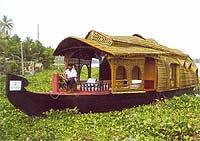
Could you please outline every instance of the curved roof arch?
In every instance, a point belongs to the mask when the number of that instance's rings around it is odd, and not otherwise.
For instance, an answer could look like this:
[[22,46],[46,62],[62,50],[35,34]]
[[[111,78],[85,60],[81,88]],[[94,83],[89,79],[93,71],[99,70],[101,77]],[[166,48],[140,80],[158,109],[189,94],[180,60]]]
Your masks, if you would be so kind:
[[143,47],[135,45],[127,47],[113,46],[111,46],[104,44],[103,45],[95,41],[81,38],[72,37],[68,37],[60,42],[53,55],[58,56],[58,55],[63,56],[70,50],[85,49],[93,49],[103,53],[115,56],[128,56],[146,54],[150,54],[150,55],[154,54],[158,55],[159,54],[168,54],[165,52],[161,51],[145,47]]
[[96,48],[96,44],[95,46],[94,43],[87,41],[85,40],[87,39],[81,39],[74,37],[70,37],[66,38],[60,42],[58,46],[54,52],[53,55],[58,56],[58,55],[63,56],[69,51],[72,50],[81,50],[79,49],[86,50],[96,50],[106,53],[110,54],[109,52],[97,47]]
[[128,56],[147,55],[168,55],[179,56],[182,58],[184,58],[188,56],[179,50],[166,47],[159,44],[154,40],[150,39],[144,39],[140,37],[138,36],[140,35],[130,36],[110,36],[103,33],[92,30],[92,31],[89,32],[85,38],[70,37],[66,38],[60,42],[53,55],[59,55],[63,56],[68,53],[69,50],[86,49],[91,50],[93,49],[102,53],[111,55],[116,56]]

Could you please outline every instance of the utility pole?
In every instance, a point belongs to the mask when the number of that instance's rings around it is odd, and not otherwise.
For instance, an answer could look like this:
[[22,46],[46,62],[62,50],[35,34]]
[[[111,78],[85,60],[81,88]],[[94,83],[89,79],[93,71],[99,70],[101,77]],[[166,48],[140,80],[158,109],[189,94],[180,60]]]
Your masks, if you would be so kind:
[[37,24],[37,39],[39,42],[39,24]]
[[24,60],[23,55],[23,50],[22,41],[21,43],[21,63],[22,75],[24,75],[24,61],[23,58]]

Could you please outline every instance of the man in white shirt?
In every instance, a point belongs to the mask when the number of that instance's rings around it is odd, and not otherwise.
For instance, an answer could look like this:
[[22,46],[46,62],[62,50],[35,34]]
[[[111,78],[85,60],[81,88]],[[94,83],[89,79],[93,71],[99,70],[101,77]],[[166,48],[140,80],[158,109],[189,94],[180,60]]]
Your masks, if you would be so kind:
[[68,87],[70,90],[71,91],[73,87],[76,83],[77,73],[75,69],[75,68],[72,67],[72,65],[68,65],[68,68],[64,71],[66,72],[64,72],[68,81],[67,82]]

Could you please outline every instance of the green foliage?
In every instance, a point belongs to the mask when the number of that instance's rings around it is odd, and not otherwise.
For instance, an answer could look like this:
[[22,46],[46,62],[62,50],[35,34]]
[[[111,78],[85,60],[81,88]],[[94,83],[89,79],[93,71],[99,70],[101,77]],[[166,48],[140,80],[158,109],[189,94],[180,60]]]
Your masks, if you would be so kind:
[[[169,100],[157,101],[159,102],[153,104],[135,107],[118,112],[99,113],[81,114],[75,109],[67,109],[62,111],[56,110],[58,111],[51,110],[45,113],[46,117],[29,117],[12,106],[5,97],[5,86],[0,85],[1,86],[0,103],[0,140],[28,140],[32,141],[43,140],[45,141],[54,140],[68,141],[72,140],[77,141],[77,140],[94,141],[112,141],[145,140],[196,140],[200,140],[200,97],[195,95],[184,95],[179,97],[175,97]],[[36,74],[33,76],[26,76],[31,83],[29,89],[36,91],[49,91],[48,87],[50,86],[50,79],[51,73],[58,70],[53,69]],[[0,77],[0,84],[5,83],[5,77]],[[198,89],[195,93],[200,93]]]
[[43,59],[40,61],[44,64],[44,68],[48,68],[51,67],[51,66],[54,62],[55,56],[53,56],[54,49],[50,48],[52,47],[48,47],[46,48],[45,48],[41,59]]
[[[10,34],[14,24],[12,23],[12,19],[8,19],[7,16],[3,16],[2,20],[0,20],[0,72],[17,74],[21,73],[21,43],[23,47],[24,60],[25,64],[31,61],[38,62],[43,64],[44,68],[48,68],[54,63],[54,59],[53,52],[55,50],[49,47],[44,47],[39,41],[35,41],[29,37],[26,38],[25,41],[21,41],[20,37],[16,34],[15,33],[12,37]],[[2,69],[2,65],[4,69],[3,71]]]
[[47,92],[51,91],[51,86],[52,74],[60,71],[55,69],[56,68],[52,68],[50,69],[49,69],[44,72],[40,72],[33,75],[26,76],[28,77],[27,78],[30,84],[29,84],[27,89],[31,91],[40,92]]
[[[81,70],[80,79],[86,81],[88,78],[88,70],[86,66],[84,65]],[[98,79],[99,77],[99,71],[98,67],[92,67],[91,70],[91,77],[94,78]]]

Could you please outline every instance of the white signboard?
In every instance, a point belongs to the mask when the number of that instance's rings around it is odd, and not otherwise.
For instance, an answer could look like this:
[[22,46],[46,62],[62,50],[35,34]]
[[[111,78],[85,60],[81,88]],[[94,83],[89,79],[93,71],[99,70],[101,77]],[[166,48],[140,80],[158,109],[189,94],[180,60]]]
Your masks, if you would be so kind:
[[12,91],[21,91],[22,85],[22,81],[18,80],[12,80],[11,79],[10,84],[9,90]]

